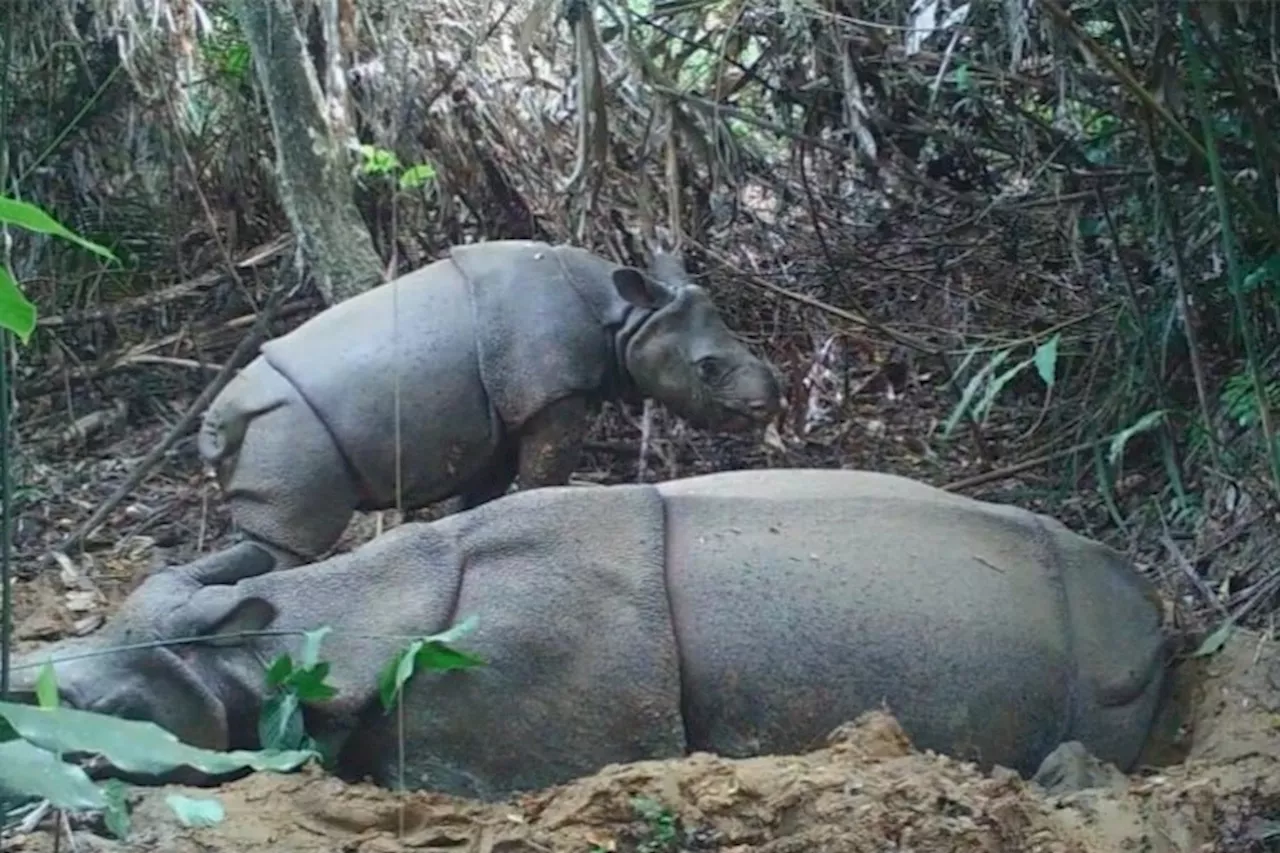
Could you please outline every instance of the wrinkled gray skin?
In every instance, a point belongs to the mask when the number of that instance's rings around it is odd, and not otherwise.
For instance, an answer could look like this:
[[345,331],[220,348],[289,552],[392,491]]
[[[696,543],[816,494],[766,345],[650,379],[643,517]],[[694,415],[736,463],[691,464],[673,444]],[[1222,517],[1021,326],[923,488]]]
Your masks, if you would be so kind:
[[[780,376],[730,332],[704,289],[690,283],[678,257],[658,252],[649,276],[573,247],[512,239],[455,247],[443,259],[327,309],[287,335],[273,340],[216,396],[205,415],[196,442],[202,458],[216,469],[237,528],[274,551],[281,567],[316,560],[335,544],[354,512],[395,507],[398,484],[404,508],[414,509],[457,495],[464,509],[502,495],[517,478],[521,488],[566,484],[577,463],[591,414],[604,399],[654,399],[696,425],[719,430],[744,429],[775,417],[782,405]],[[399,386],[399,459],[395,421],[397,381]]]
[[[270,555],[250,543],[148,577],[99,635],[52,649],[53,656],[77,644],[94,648],[152,637],[201,636],[203,643],[56,664],[64,697],[77,707],[155,720],[189,742],[208,747],[254,747],[266,665],[281,652],[298,653],[298,637],[233,638],[236,630],[334,628],[321,649],[340,694],[306,711],[312,736],[338,750],[340,773],[390,786],[396,782],[397,716],[380,710],[376,675],[401,643],[366,635],[419,636],[476,616],[477,628],[457,644],[489,661],[481,670],[420,674],[409,684],[405,715],[406,785],[489,799],[566,781],[611,763],[674,756],[697,749],[735,757],[805,750],[863,711],[888,706],[918,746],[1030,775],[1058,744],[1075,739],[1101,760],[1129,769],[1147,737],[1164,677],[1161,609],[1150,585],[1113,551],[1041,515],[958,496],[891,475],[839,470],[779,469],[725,472],[656,484],[523,490],[437,521],[402,525],[348,554],[274,573]],[[28,686],[47,653],[41,651],[16,673]]]

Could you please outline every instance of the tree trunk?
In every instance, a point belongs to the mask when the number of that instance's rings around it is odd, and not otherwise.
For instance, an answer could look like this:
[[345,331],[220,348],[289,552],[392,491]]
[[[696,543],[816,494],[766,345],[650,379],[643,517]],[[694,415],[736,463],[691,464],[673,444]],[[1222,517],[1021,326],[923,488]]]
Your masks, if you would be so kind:
[[381,264],[370,235],[352,199],[352,184],[343,140],[325,117],[324,99],[290,0],[232,0],[231,5],[253,53],[258,81],[266,99],[274,132],[281,200],[326,303],[331,305],[368,290],[381,281]]

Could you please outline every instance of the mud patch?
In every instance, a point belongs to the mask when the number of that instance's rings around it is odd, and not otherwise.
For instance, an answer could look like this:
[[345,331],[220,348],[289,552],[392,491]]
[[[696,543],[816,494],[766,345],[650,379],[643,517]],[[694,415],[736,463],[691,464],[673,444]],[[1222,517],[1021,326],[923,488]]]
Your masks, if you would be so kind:
[[[969,764],[914,750],[894,718],[874,712],[834,732],[826,746],[811,753],[732,760],[701,753],[683,759],[608,766],[593,776],[500,803],[482,803],[421,792],[401,794],[368,785],[348,785],[313,768],[291,775],[260,774],[211,790],[175,786],[134,791],[131,835],[126,845],[102,836],[100,826],[74,827],[76,850],[229,853],[264,851],[376,853],[405,850],[561,853],[674,853],[678,850],[770,851],[918,851],[1062,853],[1115,851],[1260,853],[1280,849],[1280,660],[1275,641],[1240,631],[1217,655],[1190,664],[1196,685],[1184,722],[1191,730],[1191,748],[1186,763],[1111,779],[1107,786],[1055,795],[1001,767],[984,775]],[[225,806],[225,818],[214,827],[181,826],[164,800],[175,793],[197,798],[214,796]],[[34,832],[9,839],[5,849],[34,853],[70,848],[64,837],[58,849],[48,819]]]

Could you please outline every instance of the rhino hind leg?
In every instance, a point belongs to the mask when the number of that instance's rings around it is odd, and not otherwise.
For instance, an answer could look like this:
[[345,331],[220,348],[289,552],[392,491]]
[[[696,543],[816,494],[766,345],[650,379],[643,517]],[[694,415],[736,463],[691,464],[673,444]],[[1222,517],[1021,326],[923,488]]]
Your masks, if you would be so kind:
[[314,561],[334,546],[348,525],[357,507],[358,491],[344,459],[338,451],[327,429],[294,390],[286,403],[251,419],[235,462],[224,471],[223,490],[235,525],[243,535],[272,551],[281,567]]

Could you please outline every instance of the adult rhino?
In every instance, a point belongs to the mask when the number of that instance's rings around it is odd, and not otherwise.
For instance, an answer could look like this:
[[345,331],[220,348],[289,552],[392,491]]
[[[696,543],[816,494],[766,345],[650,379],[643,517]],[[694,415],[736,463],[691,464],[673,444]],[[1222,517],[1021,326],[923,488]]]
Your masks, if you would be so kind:
[[725,472],[659,483],[524,490],[440,520],[402,525],[352,552],[274,573],[271,555],[250,542],[148,577],[99,633],[31,655],[16,675],[26,688],[47,656],[152,638],[201,637],[197,642],[54,663],[64,699],[75,707],[154,720],[192,744],[217,748],[255,748],[266,664],[283,651],[298,656],[298,636],[235,637],[244,630],[298,631],[333,626],[321,649],[340,693],[306,712],[311,733],[337,753],[338,772],[390,786],[397,778],[398,718],[377,700],[376,675],[407,637],[436,632],[474,615],[476,628],[458,644],[488,661],[480,669],[415,675],[404,695],[406,785],[489,799],[565,781],[609,764],[706,750],[732,757],[805,750],[844,721],[887,704],[919,747],[1029,774],[1062,742],[1077,740],[1099,758],[1130,769],[1145,742],[1165,679],[1161,609],[1151,586],[1112,550],[1039,514],[948,493],[898,476],[845,470],[778,469]]
[[274,552],[281,566],[316,560],[334,545],[355,512],[396,507],[419,508],[456,495],[465,509],[504,493],[517,478],[521,488],[565,484],[576,465],[591,415],[605,399],[656,400],[695,425],[733,431],[772,419],[782,408],[780,379],[772,365],[756,357],[730,332],[704,288],[691,284],[678,256],[657,251],[648,275],[571,246],[510,239],[454,247],[436,262],[324,310],[290,333],[264,344],[259,355],[229,382],[207,409],[196,439],[200,455],[216,469],[236,527]]

